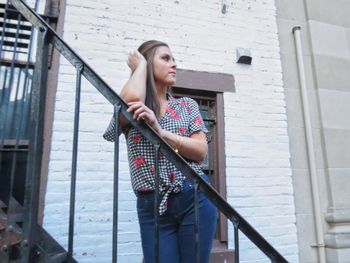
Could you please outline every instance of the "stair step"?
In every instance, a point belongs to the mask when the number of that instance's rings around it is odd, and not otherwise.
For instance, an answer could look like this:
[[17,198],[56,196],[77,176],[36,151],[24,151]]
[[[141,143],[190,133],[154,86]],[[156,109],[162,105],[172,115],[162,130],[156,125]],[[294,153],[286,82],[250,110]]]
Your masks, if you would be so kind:
[[228,249],[224,249],[226,250],[219,249],[221,250],[213,250],[211,253],[211,258],[210,262],[213,263],[228,263],[226,262],[234,263],[235,255],[234,250]]

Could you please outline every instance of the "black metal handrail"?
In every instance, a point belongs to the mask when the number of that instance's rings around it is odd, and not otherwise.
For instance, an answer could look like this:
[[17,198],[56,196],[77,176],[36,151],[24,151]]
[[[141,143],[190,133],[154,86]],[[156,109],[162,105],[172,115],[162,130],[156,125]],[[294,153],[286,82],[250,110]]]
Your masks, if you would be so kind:
[[[57,34],[43,19],[22,0],[11,0],[13,6],[32,24],[39,30],[39,37],[45,46],[39,47],[37,58],[41,55],[45,55],[45,51],[49,43],[53,45],[77,70],[77,90],[80,90],[80,79],[82,75],[115,107],[115,113],[116,123],[118,123],[117,119],[120,113],[128,120],[131,125],[140,131],[142,135],[158,148],[161,153],[166,157],[184,174],[194,181],[197,186],[226,217],[232,222],[235,229],[235,239],[236,248],[238,248],[238,230],[245,234],[247,238],[255,244],[271,261],[281,263],[288,261],[252,227],[220,194],[189,166],[185,160],[179,155],[146,123],[142,121],[140,122],[134,120],[132,114],[127,111],[128,106],[96,72],[63,40]],[[73,225],[74,222],[70,222],[70,236],[68,256],[72,261],[72,256],[73,242],[72,238],[74,230]],[[118,159],[118,136],[116,131],[115,137],[116,141],[115,152],[115,158]],[[117,215],[116,210],[118,209],[115,201],[114,212],[114,228],[117,223],[116,217]],[[113,245],[113,263],[116,260],[116,245]],[[76,160],[77,147],[74,147],[73,154],[73,160]],[[118,175],[118,166],[115,162],[115,180]],[[76,121],[79,117],[79,106],[76,106]],[[71,212],[70,217],[74,216],[74,203],[71,207]],[[74,200],[74,182],[72,181],[73,186],[71,200]],[[113,244],[117,242],[116,236],[113,236]],[[118,191],[118,186],[116,183],[113,190]],[[76,168],[73,161],[72,174]],[[32,187],[39,187],[38,182]],[[73,144],[76,145],[76,137]],[[39,172],[37,166],[35,172]],[[40,189],[31,189],[34,191]],[[39,75],[41,73],[36,71]]]

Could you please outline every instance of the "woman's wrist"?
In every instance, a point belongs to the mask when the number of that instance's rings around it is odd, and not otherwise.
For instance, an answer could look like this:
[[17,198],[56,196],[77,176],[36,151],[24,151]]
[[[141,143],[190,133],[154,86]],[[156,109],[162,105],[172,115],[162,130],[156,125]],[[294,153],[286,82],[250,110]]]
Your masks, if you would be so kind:
[[[170,141],[170,142],[174,150],[177,152],[179,151],[183,144],[184,139],[183,136],[177,135],[178,134],[173,134],[170,132],[166,130],[162,129],[159,133],[162,138],[167,141],[171,140]],[[175,135],[175,139],[174,137]]]
[[179,135],[176,135],[176,138],[177,142],[174,148],[175,152],[178,153],[181,148],[183,143],[184,137]]
[[159,133],[161,137],[165,140],[166,140],[168,131],[164,129],[161,129]]
[[141,70],[146,70],[147,72],[147,62],[146,60],[142,60],[140,62],[139,60],[138,66],[137,64],[135,71],[136,69]]

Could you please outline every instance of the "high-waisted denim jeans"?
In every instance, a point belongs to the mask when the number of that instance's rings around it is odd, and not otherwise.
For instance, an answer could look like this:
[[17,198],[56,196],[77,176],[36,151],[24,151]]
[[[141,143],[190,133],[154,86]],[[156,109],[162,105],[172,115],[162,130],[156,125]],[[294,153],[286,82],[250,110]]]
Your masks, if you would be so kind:
[[[159,263],[195,263],[196,256],[195,249],[195,226],[194,187],[191,182],[185,180],[184,186],[181,192],[176,194],[171,194],[168,200],[168,208],[166,212],[159,217]],[[155,239],[154,222],[154,206],[153,202],[154,198],[153,192],[149,193],[137,195],[137,207],[141,233],[142,245],[145,263],[154,263],[154,243]],[[215,233],[217,221],[217,211],[214,205],[199,191],[198,193],[199,207],[199,235],[200,263],[208,263],[209,261],[212,243]]]

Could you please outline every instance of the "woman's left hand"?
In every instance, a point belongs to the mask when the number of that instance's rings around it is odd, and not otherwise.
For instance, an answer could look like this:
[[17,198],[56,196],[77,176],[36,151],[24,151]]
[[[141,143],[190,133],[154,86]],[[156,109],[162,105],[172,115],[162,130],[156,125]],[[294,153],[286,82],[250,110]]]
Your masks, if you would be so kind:
[[154,112],[146,106],[143,102],[139,101],[135,101],[137,102],[130,102],[128,103],[129,107],[127,111],[130,112],[134,112],[134,116],[133,114],[134,119],[139,120],[143,119],[145,121],[149,124],[150,124],[152,128],[162,136],[163,130],[159,124],[156,116]]

